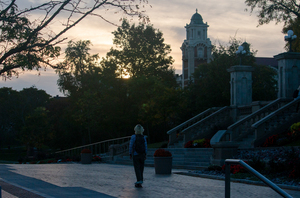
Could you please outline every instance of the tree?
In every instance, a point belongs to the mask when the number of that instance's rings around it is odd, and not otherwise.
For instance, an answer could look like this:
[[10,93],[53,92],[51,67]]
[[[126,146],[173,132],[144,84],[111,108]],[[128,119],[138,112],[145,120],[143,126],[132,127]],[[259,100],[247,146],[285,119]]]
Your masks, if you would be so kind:
[[276,21],[276,23],[283,22],[287,23],[289,21],[288,20],[300,17],[300,11],[299,9],[300,5],[297,1],[293,0],[246,0],[245,2],[247,6],[248,6],[252,9],[249,11],[253,12],[255,8],[258,8],[259,10],[257,17],[259,18],[259,25],[267,24],[271,21]]
[[[292,0],[247,0],[245,1],[246,5],[250,7],[250,12],[252,13],[257,7],[258,11],[258,12],[257,16],[259,20],[258,21],[259,25],[268,24],[269,22],[274,21],[277,23],[284,22],[284,27],[282,32],[286,34],[289,29],[293,30],[296,35],[298,35],[299,31],[300,9],[300,4],[298,1]],[[300,52],[300,50],[299,46],[300,40],[299,35],[296,40],[297,41],[292,44],[292,47],[293,51],[297,51]],[[288,49],[288,47],[285,48]]]
[[48,94],[43,90],[38,90],[35,86],[29,88],[25,88],[19,92],[20,96],[22,99],[20,102],[21,106],[20,109],[22,124],[24,125],[26,124],[25,119],[25,117],[34,111],[35,111],[36,108],[41,107],[45,107],[49,101],[49,100],[51,96]]
[[122,26],[113,32],[114,36],[113,42],[116,46],[116,49],[112,48],[107,54],[106,58],[102,62],[103,65],[108,65],[106,64],[115,65],[118,77],[123,77],[128,75],[130,77],[146,76],[147,77],[151,76],[155,76],[161,80],[167,81],[171,81],[174,77],[174,70],[171,66],[174,61],[172,57],[168,55],[171,51],[170,45],[165,44],[162,32],[156,29],[151,25],[145,25],[141,23],[136,27],[134,23],[131,27],[127,20],[123,20]]
[[[294,19],[291,19],[287,22],[283,28],[282,32],[286,35],[289,30],[293,30],[294,35],[297,35],[297,39],[292,42],[292,51],[296,52],[300,52],[300,37],[299,39],[300,33],[300,18],[298,17]],[[287,42],[285,47],[288,52],[289,50],[289,43]]]
[[27,124],[23,127],[19,137],[20,141],[29,148],[34,147],[38,148],[39,149],[43,147],[44,146],[48,146],[49,141],[53,138],[53,127],[50,123],[50,121],[48,115],[47,116],[48,112],[45,107],[38,107],[29,115],[25,119]]
[[[56,63],[51,61],[60,55],[60,47],[56,45],[63,43],[62,42],[67,39],[62,37],[65,33],[83,20],[86,16],[96,16],[108,22],[110,22],[100,14],[101,8],[105,8],[106,11],[110,9],[114,12],[123,12],[128,16],[136,16],[145,21],[149,19],[140,8],[146,1],[130,0],[132,1],[114,0],[95,0],[87,3],[81,0],[64,0],[50,1],[37,5],[32,3],[30,7],[22,8],[17,4],[16,0],[0,0],[0,29],[0,75],[5,78],[10,77],[13,75],[18,75],[20,70],[30,70],[35,69],[39,70],[40,68],[49,66],[53,68],[57,68]],[[60,28],[54,27],[54,22],[59,20],[60,16],[66,18],[61,24]],[[33,18],[32,15],[39,15]]]
[[[87,89],[91,86],[92,78],[89,78],[94,74],[98,74],[102,72],[99,66],[98,60],[99,58],[98,54],[90,55],[89,52],[91,43],[89,40],[81,41],[81,40],[76,42],[72,41],[68,41],[68,46],[65,51],[65,59],[60,65],[58,70],[59,76],[58,84],[61,91],[65,92],[66,95],[76,94],[78,90],[82,90]],[[98,83],[97,80],[96,78],[96,83]]]
[[39,90],[34,87],[24,89],[18,92],[9,88],[0,88],[0,126],[1,140],[6,142],[2,142],[9,145],[18,143],[16,137],[20,133],[21,129],[27,124],[32,124],[26,122],[26,118],[33,113],[36,108],[41,107],[45,107],[49,101],[50,97],[44,90]]
[[[101,88],[101,83],[102,69],[101,69],[98,61],[99,57],[98,54],[90,55],[89,50],[90,50],[91,42],[87,40],[88,41],[70,41],[65,51],[65,60],[60,64],[63,65],[59,68],[69,68],[67,69],[61,69],[57,70],[59,74],[58,84],[60,88],[64,93],[70,97],[70,107],[73,114],[70,115],[78,127],[77,131],[85,143],[85,139],[89,139],[89,143],[91,143],[91,131],[92,129],[96,130],[95,126],[97,121],[96,117],[100,117],[98,113],[97,115],[94,113],[98,112],[100,95],[99,95]],[[87,131],[88,137],[85,136]]]
[[21,121],[21,114],[20,107],[22,106],[20,103],[22,100],[19,93],[11,88],[3,87],[4,88],[0,88],[0,139],[0,143],[1,147],[10,145],[15,143],[15,137],[18,131],[18,128],[22,122]]

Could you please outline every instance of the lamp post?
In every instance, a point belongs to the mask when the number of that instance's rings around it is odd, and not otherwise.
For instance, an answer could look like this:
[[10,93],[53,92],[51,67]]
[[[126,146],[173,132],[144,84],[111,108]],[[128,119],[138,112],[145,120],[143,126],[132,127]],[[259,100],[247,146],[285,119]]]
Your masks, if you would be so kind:
[[292,41],[296,39],[297,37],[292,30],[288,30],[287,34],[289,34],[284,37],[285,41],[288,41],[289,43],[289,52],[292,52]]
[[243,47],[244,46],[239,46],[237,51],[236,52],[237,56],[241,57],[240,58],[240,64],[241,66],[242,59],[242,55],[245,54],[246,54],[246,52]]

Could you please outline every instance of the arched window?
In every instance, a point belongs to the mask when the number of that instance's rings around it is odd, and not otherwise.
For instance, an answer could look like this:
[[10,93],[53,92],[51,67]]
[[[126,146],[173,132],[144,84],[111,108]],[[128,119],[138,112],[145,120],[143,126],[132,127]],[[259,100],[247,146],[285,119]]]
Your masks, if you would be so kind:
[[197,50],[198,54],[197,52],[197,57],[200,58],[204,58],[204,52],[203,47],[198,47]]

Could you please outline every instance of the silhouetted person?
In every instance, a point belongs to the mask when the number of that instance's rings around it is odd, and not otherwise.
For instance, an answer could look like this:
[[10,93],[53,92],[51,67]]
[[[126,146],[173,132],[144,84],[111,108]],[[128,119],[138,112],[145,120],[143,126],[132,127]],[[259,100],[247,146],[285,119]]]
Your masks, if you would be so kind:
[[143,181],[144,163],[146,159],[147,149],[147,143],[145,135],[144,137],[143,134],[144,130],[142,126],[139,124],[134,127],[135,134],[131,136],[129,147],[130,160],[131,159],[133,159],[133,163],[137,181],[135,184],[136,187],[143,187],[140,185],[144,182]]

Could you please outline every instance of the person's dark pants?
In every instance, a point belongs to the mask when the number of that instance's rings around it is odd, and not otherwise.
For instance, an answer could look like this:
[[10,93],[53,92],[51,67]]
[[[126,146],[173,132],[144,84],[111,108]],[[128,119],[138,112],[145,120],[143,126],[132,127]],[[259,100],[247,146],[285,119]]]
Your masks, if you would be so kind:
[[136,176],[138,182],[139,181],[143,181],[144,164],[145,159],[145,155],[144,154],[140,154],[138,155],[133,155],[133,163]]

